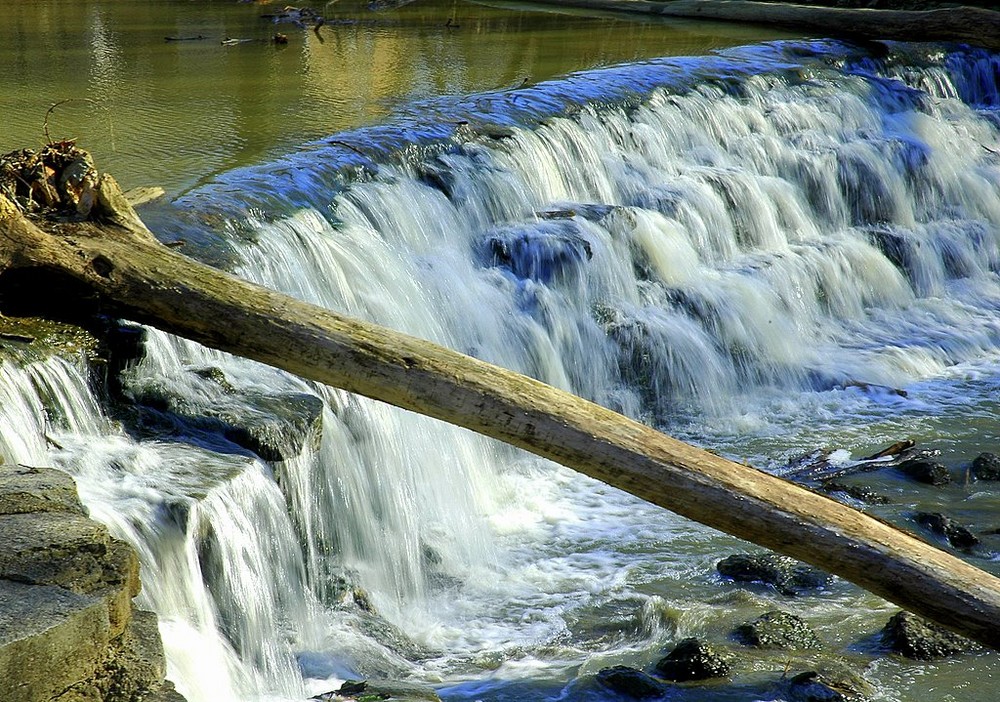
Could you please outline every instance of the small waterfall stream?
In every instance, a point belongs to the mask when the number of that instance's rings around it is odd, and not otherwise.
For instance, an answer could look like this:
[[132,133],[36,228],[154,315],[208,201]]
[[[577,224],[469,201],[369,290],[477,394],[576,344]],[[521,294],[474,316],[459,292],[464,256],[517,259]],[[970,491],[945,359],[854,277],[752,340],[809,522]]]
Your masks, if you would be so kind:
[[[240,275],[313,303],[384,324],[536,377],[694,441],[775,470],[790,456],[822,446],[860,448],[910,432],[932,436],[944,412],[986,444],[1000,440],[993,394],[1000,381],[1000,62],[989,53],[940,47],[892,46],[878,59],[833,42],[761,45],[697,59],[668,59],[584,73],[526,89],[419,106],[392,124],[340,136],[273,163],[226,174],[177,203],[225,226],[201,232],[201,242],[225,241]],[[125,391],[145,413],[135,426],[117,424],[92,393],[84,371],[64,361],[0,366],[0,451],[8,461],[59,465],[75,475],[92,514],[139,548],[143,565],[143,604],[159,613],[173,680],[191,702],[305,699],[353,677],[411,679],[437,685],[446,699],[606,699],[588,676],[607,664],[648,662],[669,643],[688,635],[725,636],[732,612],[758,609],[766,597],[723,588],[714,572],[714,561],[746,546],[538,459],[457,429],[148,330],[144,358],[125,373]],[[838,580],[818,601],[797,603],[825,637],[866,662],[871,646],[859,645],[894,608]],[[960,685],[947,674],[880,660],[867,671],[881,699],[950,699]],[[262,456],[219,426],[276,417],[305,428],[261,440],[274,455]],[[1000,691],[996,655],[965,661],[985,702]],[[752,679],[731,693],[684,688],[676,699],[759,699],[768,693]],[[995,504],[987,489],[968,497]]]

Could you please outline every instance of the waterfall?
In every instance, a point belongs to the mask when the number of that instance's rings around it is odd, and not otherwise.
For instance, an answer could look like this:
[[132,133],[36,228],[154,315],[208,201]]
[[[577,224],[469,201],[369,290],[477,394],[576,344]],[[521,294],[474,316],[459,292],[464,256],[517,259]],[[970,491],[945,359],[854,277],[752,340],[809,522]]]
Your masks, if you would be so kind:
[[[225,224],[193,240],[225,243],[239,275],[315,304],[378,322],[538,378],[690,439],[762,461],[831,440],[859,444],[872,417],[908,423],[935,412],[932,401],[906,400],[909,389],[960,408],[981,402],[967,393],[970,373],[993,387],[1000,348],[1000,144],[997,58],[971,50],[894,45],[878,60],[830,42],[771,44],[695,59],[667,59],[579,74],[536,87],[414,108],[394,125],[359,130],[266,165],[229,173],[178,202]],[[301,700],[353,676],[408,678],[455,686],[502,666],[507,681],[551,671],[556,697],[567,679],[625,651],[653,649],[677,634],[714,626],[705,565],[729,540],[551,464],[455,428],[148,330],[144,357],[124,375],[125,392],[141,411],[121,425],[107,417],[80,370],[64,362],[0,367],[0,451],[8,461],[57,463],[75,476],[92,514],[138,547],[143,565],[143,604],[159,613],[173,679],[190,700]],[[592,622],[618,607],[639,613],[608,634]],[[840,603],[879,607],[855,592],[837,590]],[[453,116],[427,125],[426,114]]]

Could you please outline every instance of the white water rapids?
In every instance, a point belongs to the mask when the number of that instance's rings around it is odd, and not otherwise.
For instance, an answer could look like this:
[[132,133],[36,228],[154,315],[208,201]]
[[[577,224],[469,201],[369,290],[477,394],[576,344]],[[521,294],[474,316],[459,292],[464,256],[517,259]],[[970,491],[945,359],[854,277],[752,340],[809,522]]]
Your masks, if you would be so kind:
[[[651,62],[631,88],[634,73],[599,72],[577,79],[618,85],[623,98],[542,114],[489,136],[451,135],[445,148],[406,147],[334,188],[321,157],[292,177],[298,192],[271,210],[252,205],[228,221],[242,276],[311,302],[383,324],[522,372],[741,459],[776,469],[789,456],[819,447],[862,449],[907,436],[991,446],[999,440],[994,393],[1000,382],[1000,144],[997,59],[977,52],[899,46],[877,61],[832,44],[731,52],[732,70],[708,66],[692,87],[675,77],[699,70],[698,59]],[[302,700],[354,677],[411,679],[436,686],[445,699],[613,699],[589,677],[601,667],[622,662],[641,667],[683,636],[717,637],[775,602],[808,618],[824,639],[861,668],[875,657],[867,640],[895,608],[839,581],[821,596],[791,601],[760,590],[748,594],[713,574],[718,558],[747,546],[557,467],[467,432],[150,331],[144,359],[127,373],[125,387],[137,400],[170,399],[153,431],[127,431],[106,417],[82,370],[65,361],[0,366],[0,451],[9,462],[58,465],[75,475],[91,514],[138,547],[143,564],[143,605],[159,613],[172,679],[191,702]],[[1000,689],[1000,662],[987,654],[963,659],[961,671],[878,658],[866,671],[879,700],[994,700]],[[320,429],[269,462],[188,418],[213,410],[251,417],[259,397],[300,398],[321,397]],[[749,673],[726,690],[682,687],[676,700],[776,698]],[[230,175],[228,197],[267,200],[258,172]],[[997,497],[982,487],[963,498],[994,506]],[[523,112],[517,93],[493,98]],[[288,175],[274,165],[275,184]]]

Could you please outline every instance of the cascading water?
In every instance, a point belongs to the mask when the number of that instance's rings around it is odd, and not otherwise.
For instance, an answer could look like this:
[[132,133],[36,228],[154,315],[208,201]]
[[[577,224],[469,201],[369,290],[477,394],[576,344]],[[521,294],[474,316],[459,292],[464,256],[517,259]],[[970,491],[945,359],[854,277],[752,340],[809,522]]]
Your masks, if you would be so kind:
[[[227,216],[239,274],[310,302],[385,324],[539,378],[713,448],[775,468],[791,455],[825,445],[857,447],[925,432],[945,411],[962,415],[966,440],[997,441],[990,396],[1000,380],[1000,143],[996,57],[969,50],[892,46],[877,60],[841,44],[796,44],[754,46],[699,59],[670,59],[586,73],[528,89],[420,107],[394,125],[347,134],[276,163],[232,173],[186,197],[180,205]],[[160,616],[173,678],[191,701],[302,699],[350,677],[412,678],[436,684],[449,699],[605,699],[588,674],[615,662],[648,663],[667,644],[686,635],[726,636],[736,612],[761,610],[770,595],[736,596],[713,576],[714,561],[739,543],[542,461],[459,430],[150,331],[144,359],[124,377],[126,391],[146,414],[127,434],[105,419],[80,376],[63,363],[3,372],[5,424],[33,429],[0,433],[0,448],[8,460],[58,463],[76,476],[91,512],[137,546],[143,559],[145,603]],[[818,601],[795,603],[827,640],[846,647],[875,633],[871,618],[894,608],[838,581]],[[867,671],[879,699],[954,699],[962,685],[937,669],[922,683],[907,665],[882,658]],[[274,398],[308,418],[296,434],[272,436],[267,461],[220,427],[275,414]],[[750,673],[730,690],[683,688],[677,699],[757,699],[771,693]],[[981,682],[961,699],[994,699],[1000,662],[985,654],[962,663]],[[872,646],[861,643],[844,654],[864,666]],[[63,408],[48,427],[37,422],[44,408]],[[992,505],[988,490],[967,497]]]

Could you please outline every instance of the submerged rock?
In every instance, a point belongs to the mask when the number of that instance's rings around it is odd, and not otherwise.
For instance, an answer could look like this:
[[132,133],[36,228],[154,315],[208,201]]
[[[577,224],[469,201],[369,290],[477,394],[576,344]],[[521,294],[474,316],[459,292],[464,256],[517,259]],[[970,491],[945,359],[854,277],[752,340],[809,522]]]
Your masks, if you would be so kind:
[[358,702],[374,702],[385,700],[400,702],[440,702],[440,698],[432,688],[412,683],[384,680],[347,680],[337,690],[314,696],[310,700],[314,702],[333,702],[351,700]]
[[915,481],[936,486],[948,484],[952,478],[946,466],[936,461],[920,458],[901,462],[897,468],[904,474]]
[[709,645],[696,638],[687,638],[678,643],[676,647],[665,657],[658,662],[655,667],[658,674],[665,679],[677,682],[708,679],[727,676],[730,671],[729,662]]
[[292,392],[267,393],[250,391],[239,394],[220,369],[211,367],[192,371],[205,383],[205,395],[213,400],[193,400],[163,386],[130,389],[135,395],[135,401],[144,408],[148,425],[155,427],[160,423],[170,431],[176,431],[178,424],[221,435],[229,441],[254,453],[265,461],[283,461],[298,455],[308,446],[318,444],[321,430],[323,403],[321,399],[308,393]]
[[220,410],[211,415],[227,425],[223,433],[227,439],[252,451],[266,461],[281,461],[298,455],[309,444],[318,442],[323,406],[322,400],[314,395],[303,393],[283,393],[272,395],[250,393],[243,396],[246,407]]
[[370,680],[368,684],[367,692],[385,697],[381,699],[395,700],[401,702],[440,702],[440,696],[430,687],[414,683],[388,680]]
[[752,621],[740,625],[734,632],[735,639],[745,645],[761,648],[789,650],[804,650],[821,648],[822,644],[813,630],[798,616],[778,610],[773,610]]
[[617,647],[630,642],[636,643],[648,639],[653,631],[673,631],[676,626],[676,611],[672,610],[664,600],[657,598],[632,597],[613,597],[577,609],[567,617],[567,629],[574,642],[584,647],[601,649],[610,646]]
[[849,485],[839,482],[831,481],[823,484],[822,489],[828,493],[833,493],[840,492],[845,494],[854,499],[866,504],[889,504],[890,500],[885,496],[864,485]]
[[956,654],[974,650],[979,647],[974,642],[909,612],[901,611],[892,617],[881,631],[881,637],[884,644],[892,650],[908,658],[919,660],[926,660],[951,656]]
[[812,670],[792,676],[787,687],[787,697],[790,702],[865,702],[870,699],[873,690],[870,684],[858,676],[844,671]]
[[973,476],[978,480],[989,481],[995,481],[1000,480],[1000,458],[995,454],[987,452],[983,452],[974,459],[972,465]]
[[577,274],[583,265],[593,257],[592,246],[581,226],[573,220],[549,220],[533,224],[500,228],[492,232],[487,242],[490,257],[493,265],[506,267],[516,276],[523,279],[531,279],[544,283],[550,283]]
[[938,535],[945,537],[952,546],[959,549],[969,549],[979,544],[981,540],[968,529],[941,513],[918,512],[915,517],[916,522]]
[[716,567],[720,574],[739,582],[758,582],[770,585],[785,595],[797,595],[809,590],[814,590],[828,585],[831,580],[830,575],[790,557],[772,553],[760,553],[756,554],[738,554],[732,555],[718,562]]
[[600,670],[595,678],[603,686],[615,692],[637,699],[651,699],[664,696],[668,691],[668,686],[649,675],[637,669],[626,666],[615,666]]

